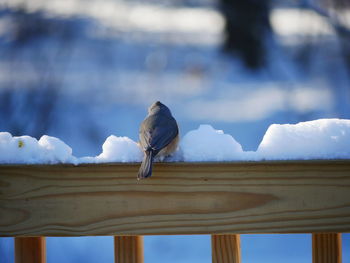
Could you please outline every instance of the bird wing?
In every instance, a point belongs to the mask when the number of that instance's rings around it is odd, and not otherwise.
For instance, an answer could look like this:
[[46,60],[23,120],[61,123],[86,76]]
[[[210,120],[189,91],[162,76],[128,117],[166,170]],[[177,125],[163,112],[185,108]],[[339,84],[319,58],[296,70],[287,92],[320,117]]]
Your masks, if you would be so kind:
[[150,147],[157,153],[163,148],[167,146],[178,134],[178,128],[175,118],[161,115],[151,115],[145,119],[141,125],[140,130],[140,140],[141,146],[145,149]]

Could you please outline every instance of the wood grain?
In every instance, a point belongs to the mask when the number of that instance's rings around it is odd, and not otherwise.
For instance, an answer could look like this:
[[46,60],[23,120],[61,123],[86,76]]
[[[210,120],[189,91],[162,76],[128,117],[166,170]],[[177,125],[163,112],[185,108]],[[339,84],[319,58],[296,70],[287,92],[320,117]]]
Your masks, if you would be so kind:
[[312,235],[312,247],[313,263],[341,263],[342,261],[341,235],[340,233],[318,233]]
[[292,161],[286,162],[201,163],[157,163],[154,168],[154,174],[150,179],[137,181],[136,177],[139,164],[102,164],[74,166],[70,165],[46,165],[26,166],[6,165],[0,166],[0,236],[73,236],[96,235],[151,235],[174,234],[229,234],[252,233],[299,233],[322,232],[350,232],[350,161]]
[[115,263],[142,263],[144,262],[143,241],[143,237],[141,236],[115,236],[114,238],[115,256]]
[[43,237],[17,237],[19,238],[15,238],[15,263],[45,263],[46,261],[46,245],[45,238]]
[[212,262],[215,263],[241,263],[241,254],[240,235],[213,235],[211,236],[212,258]]

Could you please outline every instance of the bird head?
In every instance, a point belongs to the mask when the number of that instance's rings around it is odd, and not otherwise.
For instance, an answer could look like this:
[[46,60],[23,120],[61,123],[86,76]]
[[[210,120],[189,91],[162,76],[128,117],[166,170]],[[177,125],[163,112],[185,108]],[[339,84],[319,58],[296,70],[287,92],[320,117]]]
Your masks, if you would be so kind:
[[157,101],[151,105],[148,110],[149,115],[150,114],[154,114],[160,112],[160,113],[169,114],[171,115],[171,113],[168,107],[159,101]]

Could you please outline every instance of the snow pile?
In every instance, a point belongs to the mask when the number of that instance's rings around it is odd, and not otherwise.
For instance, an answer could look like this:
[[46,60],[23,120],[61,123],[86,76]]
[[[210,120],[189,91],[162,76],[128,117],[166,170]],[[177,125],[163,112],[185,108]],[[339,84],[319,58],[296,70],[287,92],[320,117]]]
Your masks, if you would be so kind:
[[350,158],[350,120],[330,119],[322,119],[308,122],[302,122],[295,125],[287,124],[282,125],[274,124],[269,127],[256,153],[258,157],[265,159],[323,159]]
[[[243,160],[247,161],[258,160],[316,159],[350,159],[350,120],[330,119],[323,119],[313,121],[282,125],[274,124],[269,127],[256,152],[243,152],[241,145],[230,135],[226,134],[221,130],[215,130],[211,125],[200,125],[198,129],[189,132],[181,139],[180,149],[171,160],[192,162],[197,161],[222,161]],[[72,155],[72,149],[59,139],[45,135],[41,137],[39,141],[34,138],[27,136],[13,137],[9,132],[0,132],[0,163],[24,163],[28,164],[39,163],[90,163],[113,162],[138,162],[142,160],[143,154],[137,143],[127,137],[119,137],[112,135],[107,138],[102,147],[102,153],[95,157],[89,157],[77,158]]]
[[181,141],[180,146],[183,153],[183,157],[184,161],[216,161],[241,159],[243,152],[241,145],[230,135],[226,134],[221,130],[215,130],[212,126],[208,125],[200,125],[198,129],[189,132],[185,135]]
[[112,135],[107,138],[102,147],[102,153],[95,157],[86,157],[80,158],[81,162],[88,163],[88,162],[92,163],[107,162],[140,162],[142,159],[143,154],[142,154],[141,150],[136,142],[127,137],[119,137]]
[[24,163],[28,164],[41,163],[76,163],[76,158],[72,154],[72,149],[62,141],[56,138],[45,135],[41,137],[39,141],[34,138],[29,136],[25,136],[13,137],[10,133],[6,132],[0,132],[0,163]]
[[243,151],[241,145],[235,141],[233,137],[219,130],[215,130],[209,125],[201,125],[197,130],[191,131],[185,135],[181,143],[184,161],[222,161],[243,160],[247,161],[266,160],[281,160],[304,159],[346,159],[350,158],[350,120],[330,119],[321,119],[313,121],[303,122],[296,124],[283,124],[285,125],[274,124],[269,127],[265,135],[256,152],[249,152]]

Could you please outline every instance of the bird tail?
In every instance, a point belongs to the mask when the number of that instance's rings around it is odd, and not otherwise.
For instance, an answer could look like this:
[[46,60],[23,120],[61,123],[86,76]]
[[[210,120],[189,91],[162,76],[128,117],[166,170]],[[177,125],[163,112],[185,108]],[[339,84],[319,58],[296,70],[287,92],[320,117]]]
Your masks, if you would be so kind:
[[138,173],[138,180],[147,178],[151,176],[152,174],[152,170],[153,158],[154,156],[152,151],[146,151],[142,162]]

